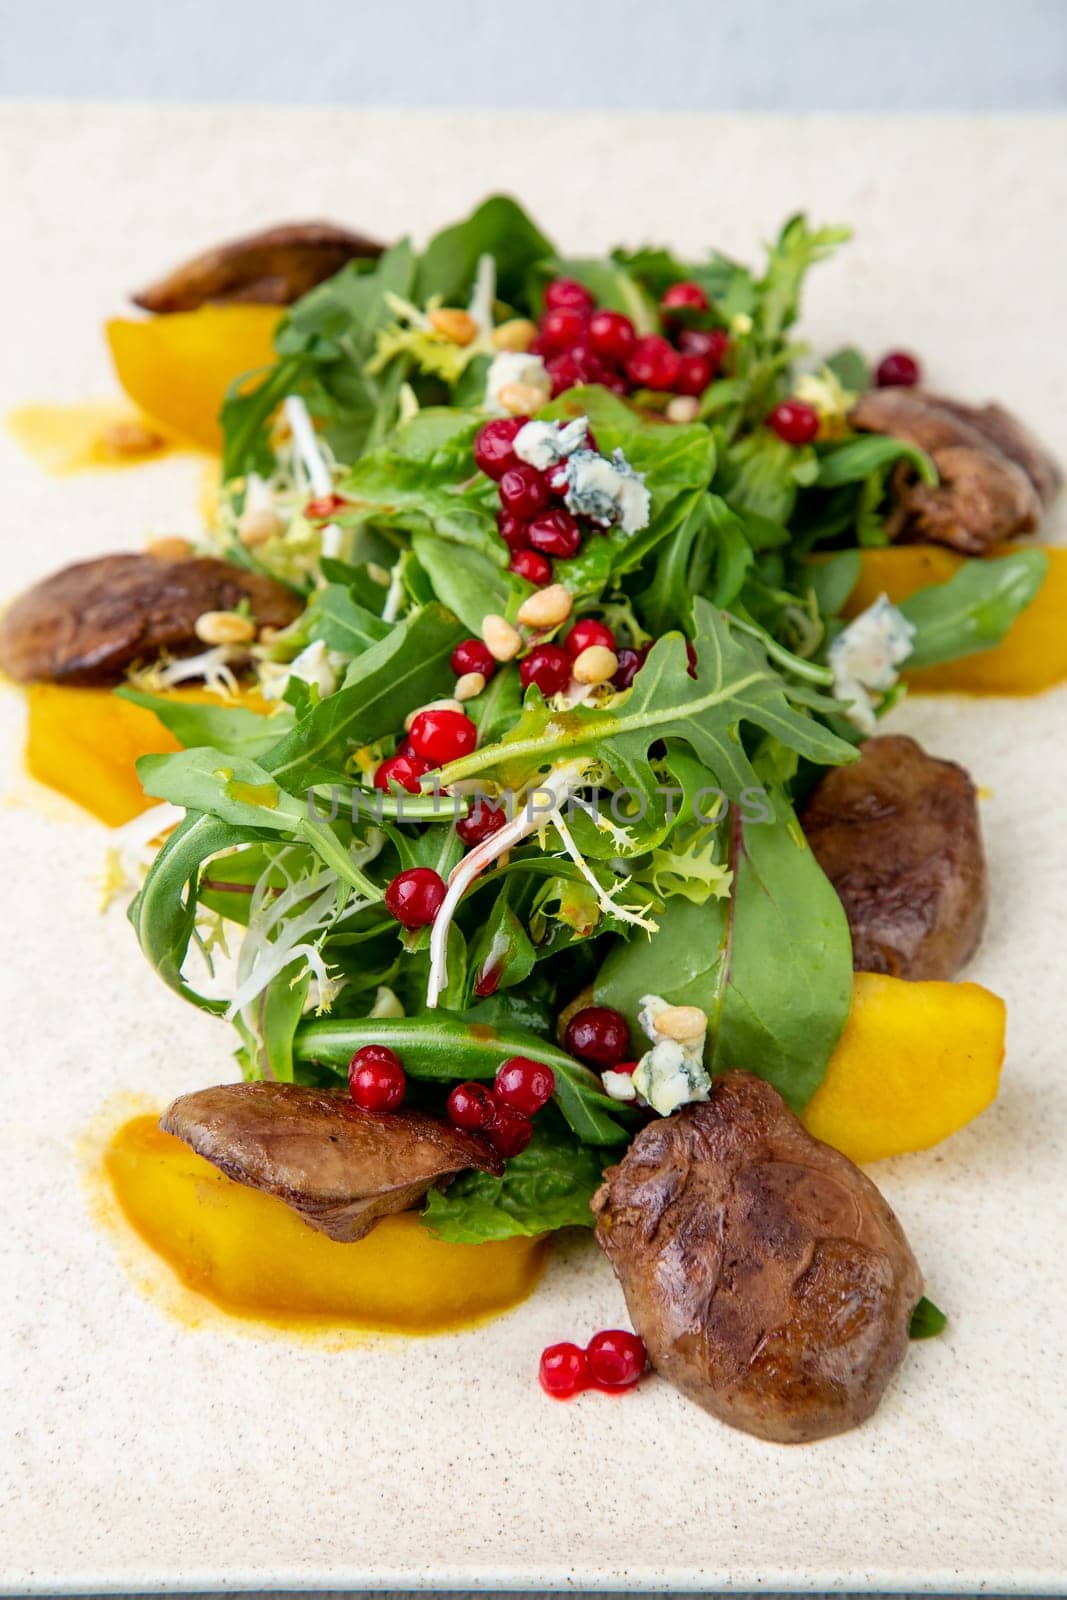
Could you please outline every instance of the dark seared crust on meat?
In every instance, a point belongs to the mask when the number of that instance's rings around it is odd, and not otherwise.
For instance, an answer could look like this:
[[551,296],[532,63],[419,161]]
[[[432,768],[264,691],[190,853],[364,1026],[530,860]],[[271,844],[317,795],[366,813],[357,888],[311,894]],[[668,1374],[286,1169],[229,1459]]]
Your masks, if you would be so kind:
[[746,1073],[732,1072],[715,1080],[709,1103],[693,1105],[643,1128],[620,1164],[609,1169],[593,1201],[597,1238],[620,1280],[634,1327],[644,1340],[654,1369],[720,1420],[764,1439],[785,1443],[806,1442],[848,1430],[872,1414],[907,1348],[911,1313],[922,1292],[922,1277],[899,1223],[879,1191],[845,1156],[809,1136],[770,1084]]
[[416,1207],[429,1189],[472,1167],[499,1175],[503,1163],[486,1142],[415,1109],[378,1114],[360,1110],[345,1090],[323,1090],[290,1084],[256,1082],[218,1086],[178,1098],[160,1118],[161,1129],[176,1136],[235,1181],[280,1198],[314,1228],[343,1243],[364,1237],[380,1217]]
[[911,738],[897,735],[867,739],[857,764],[830,770],[819,782],[800,814],[801,824],[816,857],[842,901],[852,932],[854,969],[916,980],[950,980],[977,949],[986,916],[986,873],[975,787],[963,767],[930,756]]
[[384,251],[381,243],[326,222],[282,224],[227,242],[190,259],[159,280],[132,296],[134,303],[156,314],[193,310],[207,303],[252,303],[289,305],[355,258],[376,258]]
[[151,661],[164,652],[177,657],[205,649],[195,634],[195,620],[205,611],[233,609],[246,600],[259,626],[284,627],[298,615],[303,604],[293,592],[268,577],[215,558],[199,557],[172,561],[141,554],[116,554],[69,566],[51,575],[20,596],[0,619],[0,669],[19,682],[48,681],[78,685],[105,684],[117,681],[132,664]]
[[1038,481],[1053,495],[1059,470],[1017,423],[998,407],[972,408],[944,401],[914,389],[891,387],[863,394],[849,416],[856,430],[895,436],[927,452],[940,473],[938,485],[922,484],[908,464],[897,466],[892,481],[894,504],[886,525],[891,538],[941,543],[971,555],[982,555],[1000,542],[1036,531],[1040,524],[1045,504]]

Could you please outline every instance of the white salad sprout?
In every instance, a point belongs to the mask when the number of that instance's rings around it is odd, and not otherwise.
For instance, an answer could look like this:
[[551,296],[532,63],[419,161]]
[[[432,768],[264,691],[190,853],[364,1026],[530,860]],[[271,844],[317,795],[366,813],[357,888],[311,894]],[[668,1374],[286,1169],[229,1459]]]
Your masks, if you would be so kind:
[[[283,407],[296,449],[315,497],[325,497],[334,493],[334,480],[322,450],[305,402],[301,397],[291,395],[285,399]],[[321,530],[322,554],[327,557],[337,557],[342,546],[343,532],[336,523],[327,523]]]

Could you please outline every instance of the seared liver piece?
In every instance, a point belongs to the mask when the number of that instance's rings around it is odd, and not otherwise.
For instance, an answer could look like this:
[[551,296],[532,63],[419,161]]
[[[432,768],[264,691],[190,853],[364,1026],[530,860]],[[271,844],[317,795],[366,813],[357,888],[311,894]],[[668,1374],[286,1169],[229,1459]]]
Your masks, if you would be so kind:
[[195,621],[205,611],[233,609],[246,599],[259,626],[284,627],[303,609],[300,597],[268,577],[210,557],[164,560],[145,554],[116,554],[69,566],[48,577],[18,598],[0,618],[0,670],[22,682],[49,681],[80,685],[113,683],[134,663],[149,662],[165,651],[172,656],[189,655],[205,648],[194,632]]
[[1016,421],[999,407],[972,408],[915,390],[891,387],[863,394],[849,417],[856,430],[895,436],[928,452],[938,470],[941,482],[934,486],[923,485],[905,463],[893,475],[894,506],[886,523],[890,537],[941,543],[970,555],[985,555],[995,544],[1036,530],[1060,479],[1057,466]]
[[486,1142],[412,1108],[378,1114],[358,1109],[345,1090],[317,1089],[290,1084],[256,1082],[218,1086],[179,1098],[164,1112],[159,1124],[235,1181],[278,1197],[296,1211],[310,1226],[341,1242],[352,1242],[367,1234],[380,1217],[416,1207],[428,1190],[469,1168],[500,1174],[503,1164]]
[[975,788],[965,770],[954,763],[931,757],[910,737],[898,735],[867,739],[856,764],[829,770],[814,789],[799,817],[814,854],[842,900],[852,933],[854,969],[910,979],[951,979],[976,950],[986,915],[986,874]]
[[156,314],[193,310],[207,303],[254,303],[280,305],[290,304],[355,258],[377,258],[385,248],[376,241],[326,222],[283,224],[223,244],[194,257],[132,297],[136,304]]
[[835,1434],[859,1424],[873,1412],[907,1348],[911,1313],[922,1293],[922,1277],[899,1223],[876,1187],[846,1157],[810,1137],[771,1085],[747,1073],[731,1072],[715,1080],[709,1103],[688,1106],[643,1128],[620,1164],[609,1169],[593,1201],[597,1238],[620,1280],[632,1320],[657,1371],[721,1421],[770,1441],[798,1444]]

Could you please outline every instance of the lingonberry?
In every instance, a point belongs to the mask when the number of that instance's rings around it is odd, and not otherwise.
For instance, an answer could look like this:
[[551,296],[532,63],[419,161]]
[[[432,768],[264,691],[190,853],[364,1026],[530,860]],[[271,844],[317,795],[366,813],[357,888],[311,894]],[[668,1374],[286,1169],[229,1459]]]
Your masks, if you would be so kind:
[[484,1131],[494,1123],[496,1115],[496,1105],[491,1091],[481,1083],[467,1081],[458,1085],[449,1094],[446,1107],[449,1120],[455,1126],[470,1132]]
[[458,677],[469,673],[478,672],[488,681],[494,674],[497,669],[498,663],[482,640],[473,637],[463,641],[453,650],[450,660],[452,670]]
[[534,468],[526,464],[521,464],[506,471],[499,481],[499,493],[503,508],[517,517],[528,518],[535,516],[547,507],[549,496],[548,487],[542,474]]
[[648,655],[650,645],[638,649],[624,647],[616,651],[618,668],[612,680],[613,686],[620,690],[629,688]]
[[409,737],[415,753],[434,766],[442,766],[472,752],[477,745],[477,726],[464,713],[445,708],[431,708],[419,712],[412,722]]
[[532,549],[544,555],[564,558],[575,555],[581,544],[581,531],[575,518],[566,509],[558,508],[533,517],[527,528],[527,539]]
[[503,1062],[497,1071],[494,1083],[494,1096],[497,1102],[524,1116],[531,1117],[543,1108],[554,1092],[555,1078],[551,1068],[530,1058],[515,1056]]
[[497,514],[498,531],[510,550],[514,552],[527,547],[526,529],[527,525],[526,519],[502,509]]
[[668,391],[673,389],[680,371],[680,356],[667,340],[656,334],[638,339],[626,363],[626,374],[635,385],[657,391]]
[[627,1057],[630,1043],[629,1029],[625,1019],[616,1009],[603,1006],[592,1006],[581,1009],[568,1023],[565,1033],[565,1047],[571,1054],[591,1065],[610,1068]]
[[468,814],[456,822],[456,832],[463,843],[469,847],[479,845],[498,831],[507,821],[505,810],[491,806],[479,796]]
[[611,1329],[598,1332],[588,1343],[586,1353],[590,1378],[596,1387],[608,1391],[620,1391],[631,1387],[639,1381],[647,1366],[647,1352],[643,1341],[635,1334],[626,1330]]
[[588,338],[591,349],[604,360],[614,365],[623,365],[634,347],[637,337],[632,321],[623,314],[610,310],[600,310],[594,313],[588,324]]
[[572,307],[559,307],[545,311],[540,324],[540,339],[546,349],[555,352],[567,351],[582,343],[587,335],[589,320],[586,312]]
[[509,417],[489,421],[482,426],[475,437],[473,450],[475,462],[479,469],[493,480],[499,481],[507,471],[519,465],[513,446],[516,435],[528,419],[524,417]]
[[794,445],[802,445],[812,442],[817,435],[819,427],[819,416],[814,407],[802,401],[786,400],[775,406],[767,417],[768,426],[785,442]]
[[413,752],[398,753],[382,762],[376,770],[373,781],[374,787],[388,793],[392,784],[397,784],[412,795],[420,792],[420,778],[429,771],[432,764]]
[[615,651],[615,638],[610,628],[596,619],[588,617],[577,621],[571,629],[565,641],[564,648],[573,660],[586,649],[595,646],[602,646]]
[[589,1386],[590,1378],[586,1352],[572,1342],[561,1342],[545,1348],[541,1355],[539,1365],[539,1383],[548,1396],[561,1400],[569,1399]]
[[524,690],[534,683],[546,697],[562,692],[569,685],[571,676],[571,660],[563,649],[553,644],[544,644],[536,647],[520,663],[520,680]]
[[500,1155],[508,1159],[520,1154],[529,1144],[533,1134],[533,1125],[529,1118],[500,1103],[494,1096],[495,1112],[493,1121],[485,1130],[491,1142]]
[[691,281],[683,281],[670,286],[663,295],[660,304],[663,311],[706,311],[709,304],[707,296],[699,284]]
[[409,929],[421,928],[432,923],[445,897],[445,885],[436,871],[425,866],[404,870],[391,880],[384,893],[384,903],[387,910],[396,920]]
[[532,549],[523,549],[516,552],[509,563],[509,570],[515,573],[539,587],[545,586],[552,578],[552,565],[546,556]]
[[406,1089],[406,1078],[400,1058],[390,1047],[379,1045],[367,1045],[357,1050],[351,1058],[348,1069],[348,1079],[351,1098],[360,1108],[370,1111],[386,1111],[396,1109],[403,1101]]
[[550,282],[545,289],[544,301],[546,309],[572,308],[591,312],[595,304],[594,298],[588,289],[578,281],[570,278],[558,278]]
[[902,386],[907,387],[917,385],[922,377],[919,361],[907,351],[895,351],[887,354],[880,362],[876,370],[876,383],[878,387]]
[[718,329],[709,330],[685,329],[678,334],[678,348],[685,354],[699,355],[708,360],[711,366],[713,376],[717,374],[722,364],[730,341],[724,330]]
[[686,352],[679,357],[679,374],[674,386],[675,392],[681,395],[700,396],[712,380],[713,372],[711,364],[706,357]]

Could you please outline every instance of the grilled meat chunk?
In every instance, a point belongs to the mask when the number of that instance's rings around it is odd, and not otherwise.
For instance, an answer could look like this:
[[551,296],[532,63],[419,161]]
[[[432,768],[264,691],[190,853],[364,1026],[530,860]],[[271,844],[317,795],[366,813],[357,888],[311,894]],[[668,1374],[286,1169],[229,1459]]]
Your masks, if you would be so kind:
[[207,303],[249,303],[289,305],[355,258],[377,258],[385,247],[373,240],[326,222],[283,224],[222,244],[191,259],[131,297],[137,305],[156,314],[193,310]]
[[913,738],[896,735],[867,739],[856,764],[832,769],[819,781],[799,816],[812,849],[843,903],[852,934],[854,969],[909,979],[951,979],[977,948],[986,915],[986,873],[975,789],[968,774],[957,764],[930,757]]
[[253,1082],[218,1086],[178,1098],[163,1115],[159,1124],[235,1181],[278,1197],[297,1212],[310,1226],[343,1243],[365,1236],[381,1217],[416,1207],[429,1189],[470,1168],[500,1174],[503,1164],[487,1143],[418,1110],[406,1109],[380,1114],[359,1109],[346,1091],[305,1087],[292,1084]]
[[691,1105],[644,1128],[593,1198],[597,1237],[620,1281],[633,1322],[657,1371],[721,1421],[768,1440],[794,1444],[828,1436],[856,1426],[873,1412],[907,1348],[911,1313],[922,1292],[922,1277],[903,1232],[880,1192],[847,1158],[809,1135],[770,1084],[746,1073],[731,1072],[715,1080],[709,1103]]
[[81,685],[114,683],[134,663],[150,661],[165,652],[176,657],[205,649],[195,633],[195,621],[205,611],[233,609],[247,600],[257,624],[283,628],[299,614],[303,604],[295,594],[270,578],[211,557],[165,560],[146,554],[129,553],[106,556],[69,566],[39,582],[15,601],[0,620],[0,669],[22,682],[47,681]]

